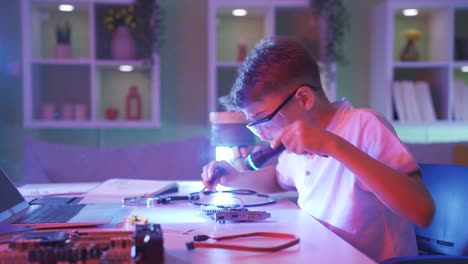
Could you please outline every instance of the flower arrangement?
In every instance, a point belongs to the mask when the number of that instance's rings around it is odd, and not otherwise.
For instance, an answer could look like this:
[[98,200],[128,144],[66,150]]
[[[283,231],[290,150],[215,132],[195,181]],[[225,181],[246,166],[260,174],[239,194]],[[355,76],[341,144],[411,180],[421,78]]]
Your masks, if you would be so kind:
[[401,32],[402,37],[406,39],[406,43],[402,50],[400,54],[400,60],[403,61],[415,61],[419,60],[420,57],[419,52],[416,46],[416,41],[421,39],[423,37],[422,36],[421,32],[416,29],[410,28],[412,29],[406,29]]
[[412,40],[416,41],[421,39],[422,37],[422,33],[416,29],[406,29],[401,32],[402,37],[403,37],[407,40]]
[[136,19],[134,14],[135,10],[134,6],[132,5],[128,5],[130,6],[119,8],[112,8],[108,9],[106,14],[104,18],[104,23],[106,27],[109,31],[114,31],[117,27],[125,25],[132,29],[136,29]]

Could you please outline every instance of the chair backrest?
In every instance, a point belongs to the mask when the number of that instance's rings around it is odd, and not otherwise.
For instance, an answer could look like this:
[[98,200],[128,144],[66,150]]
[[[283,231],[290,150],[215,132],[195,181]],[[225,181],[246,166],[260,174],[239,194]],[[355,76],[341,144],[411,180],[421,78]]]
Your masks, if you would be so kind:
[[419,164],[422,172],[423,180],[432,195],[436,205],[436,212],[433,221],[430,226],[423,228],[416,226],[415,229],[419,251],[431,254],[445,254],[459,256],[468,256],[468,166],[439,164]]
[[442,264],[464,264],[468,263],[468,257],[464,256],[456,256],[434,255],[425,255],[423,256],[415,256],[397,257],[385,260],[380,262],[379,264]]

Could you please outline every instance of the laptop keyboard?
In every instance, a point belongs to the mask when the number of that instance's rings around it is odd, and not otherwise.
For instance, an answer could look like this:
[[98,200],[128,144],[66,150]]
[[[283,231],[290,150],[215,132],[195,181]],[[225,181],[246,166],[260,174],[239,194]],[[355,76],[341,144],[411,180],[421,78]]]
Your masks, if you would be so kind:
[[19,224],[38,223],[63,223],[67,222],[72,218],[78,214],[81,209],[86,205],[84,204],[75,204],[71,205],[43,205],[35,210],[30,212],[22,217],[13,222]]

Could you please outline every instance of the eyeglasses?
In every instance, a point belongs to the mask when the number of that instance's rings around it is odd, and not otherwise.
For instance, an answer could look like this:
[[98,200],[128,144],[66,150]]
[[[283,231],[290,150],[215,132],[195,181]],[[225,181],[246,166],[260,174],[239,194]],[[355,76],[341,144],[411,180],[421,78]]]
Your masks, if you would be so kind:
[[250,129],[254,134],[258,136],[260,135],[260,131],[268,131],[268,130],[279,126],[270,121],[275,117],[277,113],[281,111],[284,106],[292,99],[298,90],[300,88],[304,86],[308,87],[315,91],[319,91],[319,88],[315,86],[308,83],[303,83],[296,88],[293,93],[290,94],[275,110],[265,117],[262,118],[253,122],[247,124],[246,127]]

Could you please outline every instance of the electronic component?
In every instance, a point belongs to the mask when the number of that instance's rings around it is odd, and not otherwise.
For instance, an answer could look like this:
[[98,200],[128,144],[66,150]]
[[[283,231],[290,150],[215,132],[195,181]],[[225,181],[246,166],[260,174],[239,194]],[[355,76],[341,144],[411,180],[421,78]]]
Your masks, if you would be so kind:
[[227,221],[258,221],[265,220],[271,217],[271,214],[265,211],[258,211],[248,210],[247,208],[236,205],[228,206],[220,206],[204,205],[201,209],[206,215],[217,222],[224,223]]
[[[34,244],[38,246],[54,246],[59,247],[64,246],[66,241],[69,237],[68,232],[64,231],[42,231],[38,232],[34,231],[35,232],[26,232],[19,235],[15,236],[11,239],[9,244],[11,249],[18,244],[22,244],[22,241],[27,241]],[[24,247],[24,245],[21,246]]]
[[146,225],[136,225],[134,235],[134,245],[132,249],[132,259],[138,264],[159,264],[164,262],[164,255],[162,234],[162,230],[160,224],[148,224]]
[[161,228],[159,224],[137,224],[135,228],[134,232],[124,230],[122,231],[99,231],[86,233],[74,231],[29,232],[16,236],[10,240],[8,249],[0,250],[0,263],[110,263],[159,264],[163,263],[164,253]]

